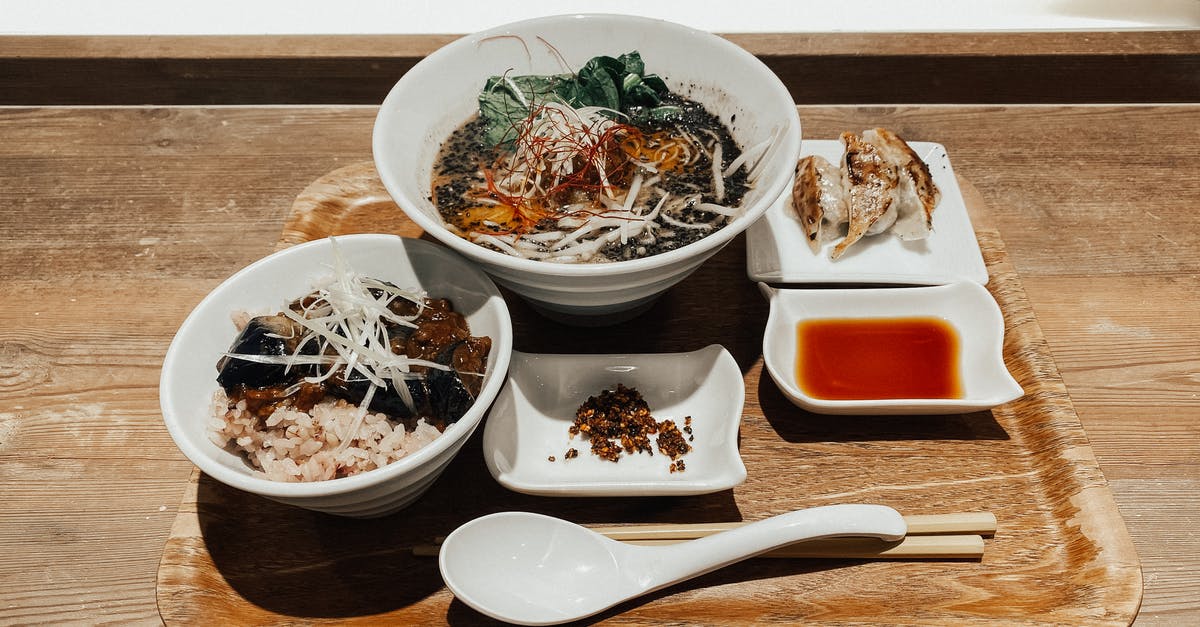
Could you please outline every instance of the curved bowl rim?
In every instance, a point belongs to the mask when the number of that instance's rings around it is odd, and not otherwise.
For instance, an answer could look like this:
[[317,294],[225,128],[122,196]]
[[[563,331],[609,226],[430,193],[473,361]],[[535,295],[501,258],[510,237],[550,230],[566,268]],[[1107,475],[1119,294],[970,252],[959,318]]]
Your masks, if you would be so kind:
[[[784,306],[782,301],[784,293],[806,291],[806,288],[775,288],[759,282],[760,290],[769,295],[769,311],[762,343],[764,367],[781,392],[794,404],[813,413],[832,415],[911,415],[957,413],[986,410],[1020,398],[1025,392],[1003,365],[1004,319],[999,306],[985,287],[973,281],[957,280],[942,284],[907,287],[808,289],[819,290],[826,295],[834,295],[842,291],[853,290],[856,295],[884,294],[897,289],[907,290],[909,294],[932,295],[962,291],[975,301],[973,313],[979,314],[990,331],[990,342],[984,353],[985,358],[998,360],[1006,378],[996,385],[1005,389],[990,396],[977,395],[960,398],[899,398],[844,400],[832,400],[813,397],[803,391],[792,376],[771,355],[770,347],[780,341],[775,332]],[[862,315],[851,313],[844,317],[876,317],[881,314]],[[964,380],[972,376],[968,373],[963,373]],[[940,315],[931,311],[930,315]]]
[[404,90],[447,57],[483,38],[506,33],[512,29],[552,25],[569,20],[622,21],[667,29],[706,40],[744,62],[745,68],[759,72],[776,97],[789,105],[787,123],[779,140],[783,149],[775,158],[794,163],[799,157],[801,138],[801,123],[792,97],[784,84],[762,61],[741,47],[717,35],[668,21],[638,16],[604,13],[581,13],[540,17],[508,23],[471,34],[451,42],[419,61],[395,83],[382,103],[373,128],[372,147],[376,169],[385,187],[404,213],[430,235],[466,257],[507,271],[554,277],[618,276],[664,267],[714,253],[760,218],[790,185],[792,167],[765,183],[766,187],[758,202],[717,232],[678,249],[639,259],[602,263],[574,264],[551,263],[514,257],[470,242],[448,231],[443,224],[420,211],[405,209],[420,202],[406,191],[386,165],[382,147],[391,139],[387,131],[390,107],[404,97]]
[[279,263],[282,259],[306,253],[309,249],[328,246],[331,238],[310,241],[275,252],[240,269],[208,293],[193,309],[178,330],[164,358],[159,385],[160,408],[169,433],[180,451],[204,473],[231,487],[270,498],[303,500],[329,497],[361,491],[398,478],[415,468],[434,461],[444,453],[454,455],[477,428],[505,380],[512,349],[512,324],[507,304],[489,277],[458,255],[438,245],[417,239],[383,234],[355,234],[335,237],[340,247],[356,241],[397,243],[402,251],[414,247],[460,267],[480,283],[487,307],[494,308],[500,320],[500,338],[493,338],[493,350],[498,350],[492,376],[468,412],[452,426],[454,433],[442,435],[412,454],[376,469],[346,477],[322,481],[293,483],[269,480],[264,476],[240,473],[216,461],[215,453],[227,453],[206,440],[215,449],[212,454],[195,445],[185,432],[182,423],[187,418],[174,414],[167,401],[168,392],[175,383],[172,376],[176,368],[175,363],[185,357],[180,354],[180,338],[189,332],[204,305],[266,265]]

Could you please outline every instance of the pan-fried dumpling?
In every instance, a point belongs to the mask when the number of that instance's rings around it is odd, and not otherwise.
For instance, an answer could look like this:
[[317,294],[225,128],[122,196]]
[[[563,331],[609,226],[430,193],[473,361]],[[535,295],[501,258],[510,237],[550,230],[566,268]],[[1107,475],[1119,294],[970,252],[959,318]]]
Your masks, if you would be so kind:
[[841,134],[844,150],[840,164],[836,166],[818,156],[808,156],[799,160],[792,192],[793,208],[812,249],[817,253],[825,241],[844,235],[843,239],[835,245],[831,257],[836,260],[852,245],[862,238],[890,230],[903,240],[918,240],[928,237],[932,229],[932,214],[941,198],[928,167],[904,140],[888,129],[876,128],[864,131],[861,137],[849,132]]
[[894,196],[896,219],[891,231],[904,240],[925,239],[932,229],[932,212],[940,200],[940,191],[933,181],[928,167],[903,139],[887,129],[877,128],[863,132],[863,139],[875,146],[887,162],[896,166],[899,186]]
[[897,201],[900,178],[897,169],[875,145],[852,133],[842,133],[841,139],[845,147],[842,163],[845,174],[844,183],[848,200],[848,229],[846,237],[835,246],[831,256],[835,260],[842,255],[848,247],[867,235],[873,235],[887,229],[897,219],[893,206]]
[[809,244],[814,252],[819,252],[823,242],[836,236],[839,225],[846,222],[846,200],[842,174],[840,170],[823,157],[813,155],[801,158],[796,169],[796,177],[793,187],[793,206]]

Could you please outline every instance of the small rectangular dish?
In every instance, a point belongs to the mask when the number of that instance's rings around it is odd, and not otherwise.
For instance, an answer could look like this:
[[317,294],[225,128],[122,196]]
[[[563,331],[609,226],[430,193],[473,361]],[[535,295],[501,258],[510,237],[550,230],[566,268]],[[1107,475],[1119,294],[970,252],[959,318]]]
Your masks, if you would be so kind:
[[[501,484],[512,491],[545,496],[632,496],[705,494],[731,488],[745,481],[746,471],[738,450],[738,434],[744,400],[744,380],[735,359],[722,346],[714,345],[686,353],[611,355],[564,355],[513,353],[508,378],[487,419],[483,439],[484,458],[491,475]],[[572,437],[569,431],[580,405],[603,390],[615,388],[619,384],[639,390],[657,421],[673,420],[682,431],[686,417],[691,417],[690,451],[682,456],[684,470],[671,472],[671,459],[664,454],[624,453],[615,463],[592,454],[588,438],[581,434]],[[576,448],[578,455],[568,460],[566,451]]]
[[[770,311],[763,341],[764,366],[781,391],[797,406],[815,413],[865,415],[904,414],[951,414],[985,410],[1019,398],[1024,392],[1007,369],[1003,357],[1004,321],[999,307],[986,288],[968,280],[954,283],[928,287],[831,289],[776,289],[760,283],[760,289],[770,301]],[[956,337],[953,364],[961,383],[961,396],[957,398],[872,398],[848,400],[833,400],[812,395],[799,383],[798,368],[799,323],[816,320],[874,320],[928,318],[946,322]],[[928,374],[897,371],[883,375],[881,379]],[[856,373],[839,373],[839,377],[853,377]]]
[[[906,242],[889,233],[866,237],[856,243],[838,260],[829,259],[836,240],[826,241],[818,254],[813,252],[792,209],[791,192],[785,192],[747,232],[747,274],[752,281],[793,284],[832,283],[933,285],[964,279],[986,285],[988,276],[962,194],[945,149],[941,144],[915,141],[908,144],[928,165],[934,181],[941,192],[941,200],[933,212],[933,230],[927,239]],[[804,140],[801,155],[819,155],[837,164],[844,148],[838,140]]]

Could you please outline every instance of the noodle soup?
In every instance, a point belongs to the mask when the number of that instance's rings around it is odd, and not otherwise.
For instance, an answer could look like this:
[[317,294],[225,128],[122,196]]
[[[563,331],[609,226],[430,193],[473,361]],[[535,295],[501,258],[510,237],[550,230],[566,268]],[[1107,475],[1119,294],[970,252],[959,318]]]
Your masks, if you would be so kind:
[[645,73],[635,51],[616,58],[596,57],[577,73],[557,76],[493,77],[480,96],[480,113],[456,130],[442,146],[433,170],[432,198],[447,228],[469,241],[515,257],[561,263],[611,262],[641,258],[680,248],[716,232],[743,213],[741,205],[767,144],[742,151],[723,123],[700,104],[668,91],[661,79]]

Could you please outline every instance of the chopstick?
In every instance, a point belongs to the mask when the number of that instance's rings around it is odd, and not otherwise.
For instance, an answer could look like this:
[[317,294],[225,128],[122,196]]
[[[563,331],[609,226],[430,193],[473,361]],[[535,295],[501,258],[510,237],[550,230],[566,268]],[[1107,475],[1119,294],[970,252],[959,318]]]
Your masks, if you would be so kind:
[[[976,559],[982,557],[984,550],[984,541],[981,535],[955,535],[907,536],[899,541],[887,542],[873,538],[854,537],[834,538],[796,543],[775,549],[758,556],[775,558],[908,559]],[[625,542],[638,545],[668,545],[687,540],[634,540]]]
[[[984,538],[979,535],[950,535],[907,536],[900,541],[888,542],[872,538],[847,537],[808,541],[785,546],[763,554],[758,557],[785,558],[893,559],[980,559],[984,552]],[[440,544],[414,546],[411,553],[418,557],[435,557],[439,555]],[[654,546],[688,541],[683,539],[658,539],[654,540],[625,540],[631,544]]]
[[[745,524],[745,522],[720,522],[714,523],[646,524],[607,526],[589,526],[592,530],[617,540],[628,541],[637,540],[674,539],[682,540],[694,539],[736,528]],[[926,515],[907,515],[903,517],[908,527],[907,536],[952,534],[961,534],[985,536],[994,535],[998,524],[992,512],[968,512],[961,513]]]
[[[904,516],[909,532],[901,541],[887,542],[872,538],[850,537],[808,541],[781,547],[759,556],[776,558],[911,559],[979,559],[984,553],[984,536],[994,535],[997,525],[995,516],[989,512]],[[639,545],[665,545],[703,537],[738,527],[747,523],[641,524],[610,526],[593,526],[589,528],[611,538]],[[437,557],[443,537],[438,537],[434,545],[413,546],[413,556]]]

